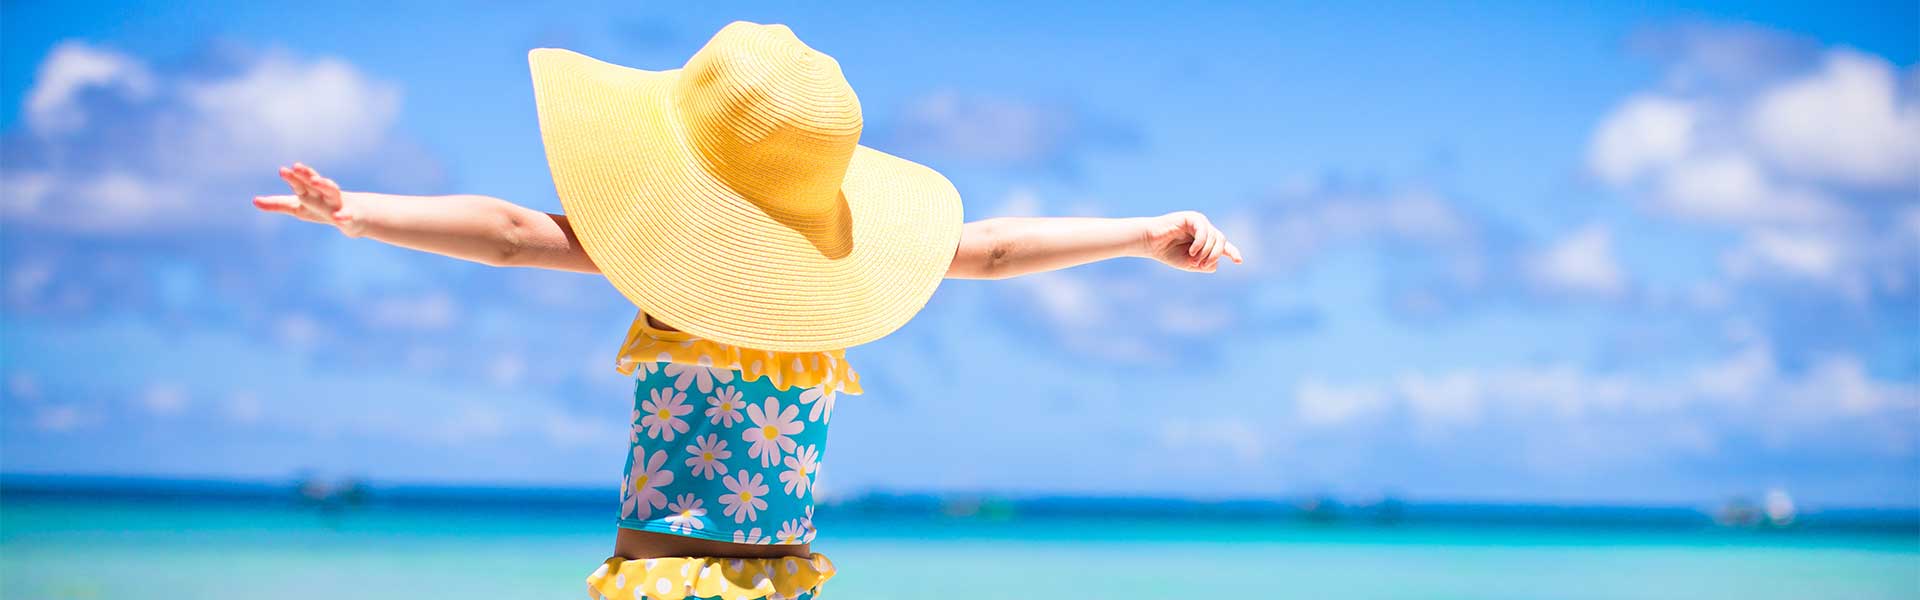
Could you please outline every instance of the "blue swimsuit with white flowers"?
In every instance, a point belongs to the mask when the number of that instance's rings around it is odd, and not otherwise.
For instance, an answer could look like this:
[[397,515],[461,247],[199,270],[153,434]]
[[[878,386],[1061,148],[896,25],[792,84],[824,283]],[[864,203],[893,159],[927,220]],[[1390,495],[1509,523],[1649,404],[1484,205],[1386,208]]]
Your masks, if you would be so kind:
[[802,544],[814,538],[812,485],[824,451],[831,403],[819,401],[827,393],[818,388],[777,389],[766,376],[746,382],[741,371],[690,364],[659,363],[638,369],[634,417],[622,494],[620,527],[737,543],[766,544]]

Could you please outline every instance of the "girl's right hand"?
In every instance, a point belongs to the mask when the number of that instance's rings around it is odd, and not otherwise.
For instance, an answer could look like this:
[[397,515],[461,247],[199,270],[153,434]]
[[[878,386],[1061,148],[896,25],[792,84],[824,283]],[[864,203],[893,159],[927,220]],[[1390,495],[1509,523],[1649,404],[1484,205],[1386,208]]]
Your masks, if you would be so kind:
[[1203,214],[1193,211],[1179,211],[1150,219],[1145,239],[1145,255],[1176,269],[1208,273],[1215,272],[1221,259],[1226,259],[1236,264],[1243,262],[1240,250]]
[[306,221],[333,225],[348,237],[358,237],[364,233],[365,223],[359,217],[357,207],[349,203],[339,186],[332,180],[321,176],[310,167],[297,162],[291,167],[281,167],[278,171],[280,177],[287,182],[294,193],[289,195],[255,196],[252,203],[260,210],[288,214]]

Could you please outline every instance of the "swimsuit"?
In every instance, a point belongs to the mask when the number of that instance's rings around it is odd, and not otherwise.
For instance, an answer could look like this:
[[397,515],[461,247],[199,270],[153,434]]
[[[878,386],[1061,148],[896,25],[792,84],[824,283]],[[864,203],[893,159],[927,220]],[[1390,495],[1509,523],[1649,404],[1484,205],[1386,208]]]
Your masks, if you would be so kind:
[[[632,324],[615,366],[636,379],[629,451],[622,480],[618,527],[736,543],[790,545],[809,543],[815,537],[813,485],[823,457],[828,424],[838,393],[860,394],[858,376],[846,364],[843,350],[797,353],[745,349],[649,326],[644,312]],[[810,557],[746,559],[683,557],[631,560],[610,557],[587,581],[594,596],[677,600],[683,597],[718,597],[727,600],[762,598],[795,599],[812,595],[835,571],[825,556],[815,553]]]

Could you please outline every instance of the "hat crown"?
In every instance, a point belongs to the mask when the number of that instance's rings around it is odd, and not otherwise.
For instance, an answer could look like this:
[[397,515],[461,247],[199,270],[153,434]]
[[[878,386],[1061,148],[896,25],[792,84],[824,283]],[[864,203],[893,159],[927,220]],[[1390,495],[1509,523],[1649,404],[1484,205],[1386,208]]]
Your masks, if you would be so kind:
[[675,101],[690,140],[709,173],[772,214],[819,215],[833,211],[841,202],[839,192],[862,130],[862,118],[858,100],[834,59],[805,45],[785,26],[734,22],[721,30],[687,62],[675,90]]

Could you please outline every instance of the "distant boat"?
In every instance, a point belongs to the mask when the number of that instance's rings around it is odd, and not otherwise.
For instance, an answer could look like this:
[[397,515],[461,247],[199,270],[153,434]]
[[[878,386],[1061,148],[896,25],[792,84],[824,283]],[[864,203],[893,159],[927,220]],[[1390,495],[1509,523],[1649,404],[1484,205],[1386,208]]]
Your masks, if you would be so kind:
[[1757,526],[1761,520],[1761,511],[1752,501],[1744,497],[1735,497],[1730,499],[1713,512],[1713,518],[1716,524],[1727,527],[1739,527],[1744,528]]
[[1341,506],[1339,501],[1331,496],[1322,494],[1305,498],[1296,504],[1300,517],[1308,521],[1317,522],[1331,522],[1339,520],[1341,516]]
[[1797,512],[1794,501],[1784,489],[1774,488],[1765,493],[1763,503],[1757,504],[1744,497],[1736,497],[1729,500],[1713,513],[1714,521],[1721,526],[1745,528],[1785,528],[1791,526],[1797,518]]
[[294,490],[302,503],[318,506],[323,509],[335,509],[363,504],[368,500],[369,492],[367,485],[357,478],[349,478],[333,483],[314,477],[304,476],[295,481]]
[[1394,496],[1389,495],[1383,497],[1373,507],[1373,517],[1376,522],[1383,524],[1395,524],[1404,520],[1406,515],[1406,505],[1404,501]]
[[1775,488],[1768,491],[1763,506],[1768,524],[1775,527],[1786,527],[1793,523],[1797,515],[1794,502],[1790,496],[1784,489]]

